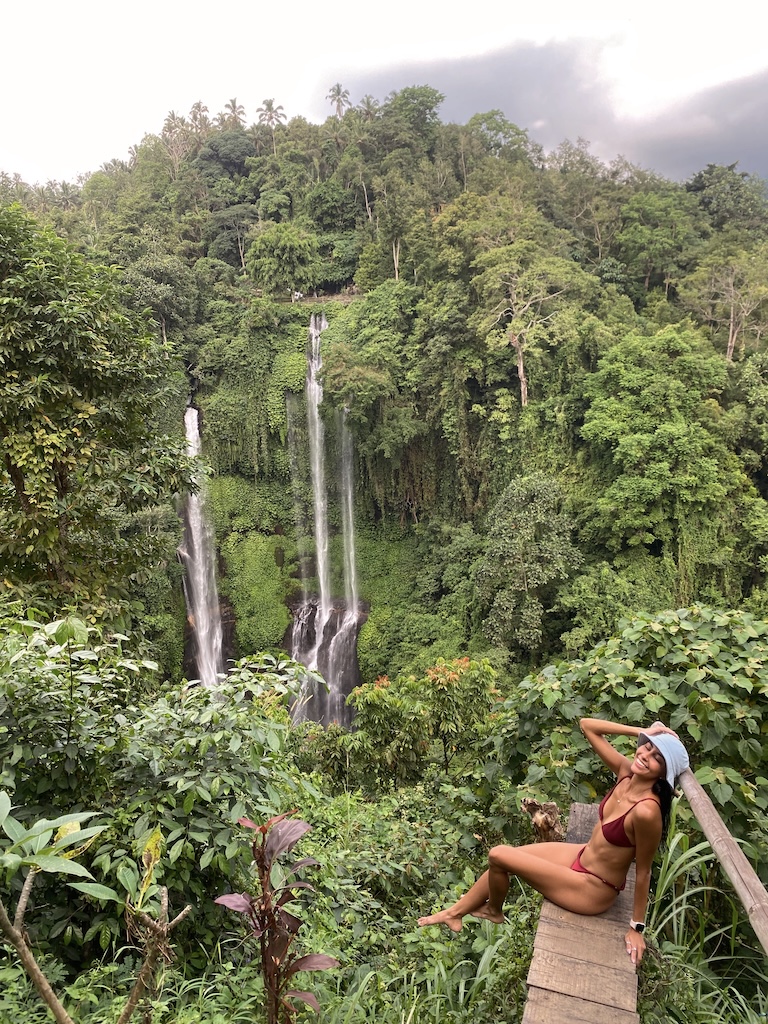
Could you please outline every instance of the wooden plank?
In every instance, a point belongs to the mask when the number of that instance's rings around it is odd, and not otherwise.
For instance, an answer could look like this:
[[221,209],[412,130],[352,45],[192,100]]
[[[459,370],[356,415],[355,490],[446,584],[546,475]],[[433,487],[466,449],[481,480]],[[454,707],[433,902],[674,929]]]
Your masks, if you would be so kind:
[[[598,915],[577,915],[544,900],[534,944],[534,953],[528,976],[529,993],[522,1024],[640,1024],[636,1011],[637,989],[636,969],[626,955],[623,939],[632,911],[635,876],[633,864],[628,875],[626,887],[609,910]],[[570,809],[567,842],[586,844],[598,820],[598,806],[573,804]]]
[[569,809],[568,827],[566,838],[567,842],[587,843],[598,820],[598,805],[573,803]]
[[563,995],[559,993],[546,991],[541,989],[532,989],[529,994],[521,1024],[539,1024],[544,1021],[548,1024],[639,1024],[639,1015],[635,1012],[630,1012]]
[[528,986],[548,990],[632,1012],[636,1010],[637,994],[637,977],[635,973],[605,967],[585,971],[583,961],[560,954],[554,954],[544,950],[536,950],[527,979]]
[[576,959],[583,963],[625,971],[630,974],[634,974],[634,967],[626,953],[624,943],[617,939],[614,929],[598,928],[576,930],[565,922],[540,921],[535,937],[534,948]]

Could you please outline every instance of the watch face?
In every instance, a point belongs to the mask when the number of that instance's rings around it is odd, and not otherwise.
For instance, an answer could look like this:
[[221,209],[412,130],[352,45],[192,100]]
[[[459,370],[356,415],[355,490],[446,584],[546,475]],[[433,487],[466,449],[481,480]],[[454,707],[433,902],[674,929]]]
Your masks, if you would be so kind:
[[634,926],[634,930],[635,930],[639,933],[643,933],[645,929],[645,925],[643,924],[635,924]]

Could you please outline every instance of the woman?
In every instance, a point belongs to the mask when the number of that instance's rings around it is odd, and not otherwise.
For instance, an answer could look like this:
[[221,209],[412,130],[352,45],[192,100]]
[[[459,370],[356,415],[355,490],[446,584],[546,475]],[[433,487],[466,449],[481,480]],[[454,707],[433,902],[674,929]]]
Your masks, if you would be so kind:
[[[473,887],[450,908],[418,920],[419,925],[444,924],[457,933],[466,914],[497,923],[504,921],[502,909],[512,874],[524,880],[557,905],[579,914],[598,915],[609,908],[623,889],[631,862],[636,860],[636,879],[632,919],[625,937],[626,949],[633,963],[639,963],[646,948],[643,933],[649,892],[652,859],[667,830],[675,779],[689,764],[688,754],[676,734],[658,721],[646,730],[598,719],[581,719],[580,727],[591,746],[617,778],[617,782],[599,806],[599,821],[586,845],[563,843],[540,843],[520,847],[498,846],[489,850],[489,867]],[[636,736],[638,745],[633,761],[617,751],[604,737],[615,735]]]

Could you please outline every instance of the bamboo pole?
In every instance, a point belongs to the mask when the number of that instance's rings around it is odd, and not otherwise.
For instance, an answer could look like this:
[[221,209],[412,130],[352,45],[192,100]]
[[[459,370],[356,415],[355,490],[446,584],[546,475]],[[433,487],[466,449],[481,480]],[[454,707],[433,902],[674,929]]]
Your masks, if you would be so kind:
[[754,931],[764,950],[768,955],[768,893],[743,852],[728,831],[711,800],[689,768],[680,775],[678,780],[705,835],[744,907]]

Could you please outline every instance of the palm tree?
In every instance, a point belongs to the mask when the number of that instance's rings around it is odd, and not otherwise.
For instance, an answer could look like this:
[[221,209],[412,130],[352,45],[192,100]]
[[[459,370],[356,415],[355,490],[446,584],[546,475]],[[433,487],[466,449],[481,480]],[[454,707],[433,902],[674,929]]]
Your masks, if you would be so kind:
[[327,98],[335,108],[335,115],[339,120],[342,118],[345,108],[350,107],[351,103],[348,90],[344,89],[341,83],[337,83],[330,88]]
[[211,126],[211,122],[208,116],[208,107],[203,104],[202,101],[196,101],[190,109],[189,119],[195,136],[199,139],[207,133]]
[[366,94],[359,103],[357,108],[362,115],[364,120],[370,121],[374,120],[378,116],[379,102],[371,94]]
[[259,123],[265,124],[271,129],[273,142],[273,152],[276,157],[275,127],[281,122],[287,120],[282,105],[275,106],[273,98],[263,100],[262,106],[257,109]]
[[173,135],[183,130],[187,122],[183,115],[179,115],[176,111],[171,110],[166,117],[162,131],[162,135]]
[[128,165],[126,161],[114,157],[113,159],[101,165],[100,170],[103,173],[112,176],[117,176],[129,170]]
[[232,127],[242,127],[245,121],[245,110],[243,106],[237,102],[237,98],[231,98],[225,105],[225,110],[228,114],[230,122]]
[[178,175],[181,164],[184,158],[192,149],[193,139],[190,126],[185,117],[178,114],[174,111],[170,111],[166,118],[161,135],[161,140],[170,160],[171,166],[171,175],[174,180]]
[[68,210],[76,208],[80,205],[81,198],[79,189],[67,181],[63,181],[57,186],[56,193],[56,204],[63,210]]

